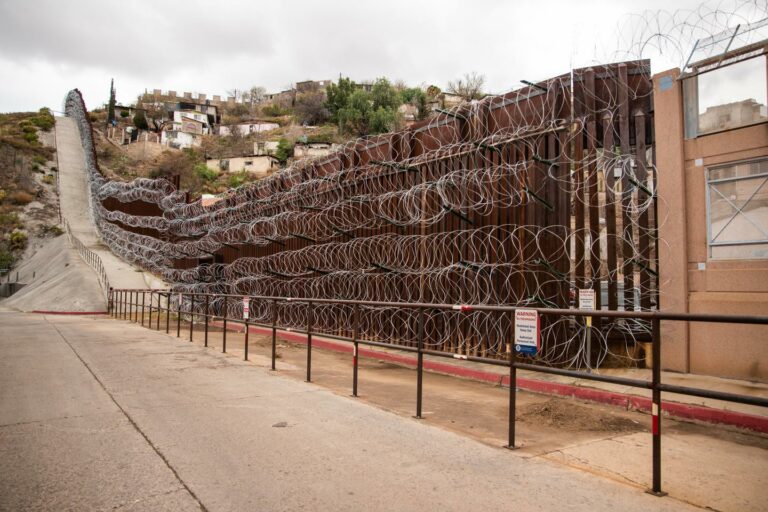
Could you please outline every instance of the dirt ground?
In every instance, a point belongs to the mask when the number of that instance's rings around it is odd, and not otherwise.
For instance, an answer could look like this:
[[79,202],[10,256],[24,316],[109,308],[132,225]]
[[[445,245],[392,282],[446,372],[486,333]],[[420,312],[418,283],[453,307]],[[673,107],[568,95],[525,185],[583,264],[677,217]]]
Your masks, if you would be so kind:
[[[650,416],[644,413],[561,397],[518,391],[516,411],[516,455],[528,458],[543,458],[641,488],[648,488],[651,478],[651,451]],[[761,468],[768,469],[768,437],[732,428],[663,418],[663,448],[664,488],[677,498],[715,510],[761,510],[768,486],[768,476]],[[423,379],[423,421],[497,447],[507,446],[509,399],[509,388],[426,372]],[[411,417],[416,413],[416,371],[412,368],[362,357],[359,364],[358,399],[390,412]],[[313,348],[312,352],[312,382],[345,397],[352,394],[352,355]],[[277,372],[301,380],[306,380],[307,346],[282,339],[277,335]],[[271,363],[271,337],[249,333],[249,360],[258,366],[269,367]],[[227,331],[227,354],[240,358],[244,357],[244,333]],[[209,326],[208,347],[212,350],[222,350],[222,329]],[[193,343],[203,345],[204,327],[195,323]],[[181,339],[189,340],[189,323],[181,322]],[[170,320],[170,335],[176,335],[176,318]],[[165,316],[160,319],[160,329],[165,330]],[[152,325],[156,327],[157,317],[154,313]]]

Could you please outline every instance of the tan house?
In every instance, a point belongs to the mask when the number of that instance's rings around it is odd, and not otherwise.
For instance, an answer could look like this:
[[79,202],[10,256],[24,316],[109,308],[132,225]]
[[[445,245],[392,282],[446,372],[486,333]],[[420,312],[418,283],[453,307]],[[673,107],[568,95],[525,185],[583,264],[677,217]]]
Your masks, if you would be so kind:
[[228,172],[232,173],[245,171],[255,176],[260,177],[267,176],[280,168],[279,160],[272,156],[268,155],[252,155],[250,156],[235,157],[227,158],[206,160],[206,164],[209,169],[221,172]]
[[[766,63],[768,41],[693,63],[682,74],[678,68],[654,75],[655,144],[658,179],[658,222],[661,241],[659,255],[661,310],[668,311],[713,314],[768,315],[768,129]],[[768,327],[747,325],[662,322],[662,361],[666,369],[734,378],[768,381]]]

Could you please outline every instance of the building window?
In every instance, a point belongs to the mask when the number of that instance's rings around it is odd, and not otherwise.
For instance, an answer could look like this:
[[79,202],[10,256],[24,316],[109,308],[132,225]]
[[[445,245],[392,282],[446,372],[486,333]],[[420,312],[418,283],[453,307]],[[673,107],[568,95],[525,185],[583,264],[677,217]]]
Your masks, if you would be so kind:
[[709,257],[713,259],[768,259],[768,158],[714,167],[707,169],[707,217]]
[[685,130],[686,138],[694,138],[698,136],[751,125],[768,121],[768,81],[766,77],[766,56],[762,54],[706,71],[701,71],[693,76],[684,79],[683,85],[685,109]]

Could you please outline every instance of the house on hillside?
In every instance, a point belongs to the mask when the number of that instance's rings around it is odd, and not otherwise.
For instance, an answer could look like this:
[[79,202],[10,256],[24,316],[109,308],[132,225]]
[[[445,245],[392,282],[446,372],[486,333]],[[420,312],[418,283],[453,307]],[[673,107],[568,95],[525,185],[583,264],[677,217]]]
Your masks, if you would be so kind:
[[295,159],[299,159],[324,156],[328,155],[337,150],[339,146],[338,144],[324,143],[305,143],[297,142],[294,146],[294,150],[293,155]]
[[304,81],[295,83],[295,89],[297,93],[311,92],[317,90],[325,90],[329,84],[334,82],[331,80],[308,80]]
[[274,155],[277,150],[279,145],[279,141],[258,141],[254,143],[254,147],[253,154],[258,156],[267,155]]
[[219,172],[227,172],[231,173],[242,172],[247,172],[256,177],[263,177],[273,173],[281,167],[278,159],[272,156],[268,155],[251,155],[245,156],[206,160],[206,164],[209,169]]
[[241,135],[246,136],[255,133],[261,133],[277,129],[281,126],[276,123],[272,122],[253,120],[255,121],[250,121],[227,125],[221,125],[218,129],[218,134],[224,136],[230,135],[236,131]]
[[173,112],[173,121],[164,125],[161,135],[161,144],[178,149],[182,149],[200,146],[202,140],[202,136],[211,133],[211,126],[209,117],[205,114],[192,110],[178,110]]

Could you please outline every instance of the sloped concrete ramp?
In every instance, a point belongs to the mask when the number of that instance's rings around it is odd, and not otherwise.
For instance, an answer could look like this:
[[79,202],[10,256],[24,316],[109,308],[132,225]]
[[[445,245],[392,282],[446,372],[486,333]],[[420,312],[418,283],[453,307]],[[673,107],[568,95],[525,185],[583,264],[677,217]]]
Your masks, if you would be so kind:
[[87,176],[85,166],[84,152],[76,122],[70,117],[56,117],[56,125],[57,147],[59,167],[60,199],[62,217],[68,221],[72,232],[87,248],[94,252],[101,258],[111,286],[115,288],[147,288],[151,282],[156,287],[160,284],[153,276],[146,276],[140,269],[135,268],[112,253],[101,240],[95,227],[91,213]]

